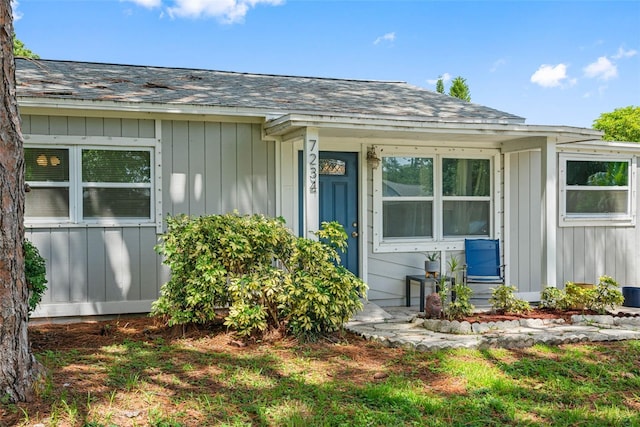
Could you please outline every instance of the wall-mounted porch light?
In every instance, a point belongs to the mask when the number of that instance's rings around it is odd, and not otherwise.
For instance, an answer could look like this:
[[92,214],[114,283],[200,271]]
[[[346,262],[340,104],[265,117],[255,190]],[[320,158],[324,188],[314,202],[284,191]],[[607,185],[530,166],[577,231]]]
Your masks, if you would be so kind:
[[372,146],[368,149],[367,154],[367,161],[369,165],[372,169],[376,169],[379,167],[381,160],[377,153],[377,148],[376,146]]

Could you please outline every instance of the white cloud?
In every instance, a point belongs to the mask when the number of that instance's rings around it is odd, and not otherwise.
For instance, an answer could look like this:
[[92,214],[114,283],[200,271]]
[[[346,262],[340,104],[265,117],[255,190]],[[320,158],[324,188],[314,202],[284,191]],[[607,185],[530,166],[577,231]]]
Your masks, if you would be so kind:
[[[562,85],[564,81],[568,78],[567,73],[567,65],[563,64],[559,64],[555,66],[544,64],[539,67],[539,69],[531,76],[530,81],[543,87],[557,87]],[[576,79],[573,79],[568,81],[571,85],[576,83]]]
[[19,5],[19,2],[16,0],[11,0],[11,7],[13,16],[13,20],[16,21],[20,20],[23,16],[23,14],[19,11],[17,10]]
[[[191,18],[206,17],[214,17],[225,23],[230,24],[243,22],[244,18],[250,9],[260,4],[270,5],[275,6],[283,4],[285,0],[174,0],[175,6],[166,9],[171,17],[187,17]],[[135,0],[138,1],[154,1],[152,0]]]
[[394,41],[396,37],[395,32],[389,32],[391,33],[387,33],[382,36],[378,37],[373,43],[375,45],[377,45],[382,42],[385,41],[393,42]]
[[601,80],[608,80],[617,77],[617,66],[613,63],[607,58],[607,57],[603,56],[598,58],[598,60],[590,64],[584,68],[584,72],[587,77],[592,78],[597,78]]
[[498,70],[497,69],[507,64],[507,62],[506,60],[501,58],[495,61],[490,69],[490,72],[494,72]]
[[431,85],[435,85],[439,79],[443,79],[443,83],[445,83],[451,80],[452,77],[451,76],[449,73],[445,73],[435,79],[429,79],[428,78],[427,83]]
[[[205,17],[212,17],[216,18],[222,22],[230,24],[242,22],[249,10],[260,4],[270,5],[275,6],[283,4],[285,0],[171,0],[172,5],[166,8],[167,13],[173,18],[178,17],[194,18]],[[163,0],[127,0],[146,8],[151,9],[163,6]]]
[[162,4],[162,0],[127,0],[149,9],[157,7],[160,7]]
[[612,56],[613,59],[617,59],[633,57],[634,56],[638,53],[635,49],[625,50],[621,47],[620,47],[615,55]]

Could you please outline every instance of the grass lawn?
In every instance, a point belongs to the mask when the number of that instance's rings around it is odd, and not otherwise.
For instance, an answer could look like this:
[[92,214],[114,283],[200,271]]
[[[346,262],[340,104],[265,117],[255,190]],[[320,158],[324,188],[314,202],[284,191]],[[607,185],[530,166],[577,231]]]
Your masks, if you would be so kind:
[[34,402],[16,405],[0,404],[0,426],[186,426],[550,426],[640,426],[640,341],[533,347],[519,350],[453,351],[423,352],[385,347],[345,333],[312,344],[277,338],[244,346],[224,330],[189,330],[184,336],[154,323],[152,319],[131,319],[87,324],[38,326],[29,329],[34,353],[48,371]]

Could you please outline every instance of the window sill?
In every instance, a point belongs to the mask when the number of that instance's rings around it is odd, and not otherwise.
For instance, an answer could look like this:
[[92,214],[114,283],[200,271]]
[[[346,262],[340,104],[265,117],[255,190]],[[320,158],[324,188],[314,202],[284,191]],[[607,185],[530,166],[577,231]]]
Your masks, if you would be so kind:
[[587,217],[574,217],[570,218],[560,218],[559,227],[596,227],[594,226],[603,227],[631,227],[635,226],[635,217],[631,218],[628,217],[624,218],[609,218]]
[[107,222],[85,223],[72,223],[50,222],[25,222],[25,229],[52,228],[125,228],[156,227],[156,222]]

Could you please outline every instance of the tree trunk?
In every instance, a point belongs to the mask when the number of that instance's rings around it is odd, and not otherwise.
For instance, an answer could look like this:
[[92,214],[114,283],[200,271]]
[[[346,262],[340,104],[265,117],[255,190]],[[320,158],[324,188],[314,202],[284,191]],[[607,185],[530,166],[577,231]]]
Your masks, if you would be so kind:
[[23,144],[16,98],[15,67],[13,53],[13,27],[10,0],[0,0],[0,76],[2,83],[0,90],[0,291],[0,398],[8,398],[12,401],[26,401],[32,399],[34,382],[37,376],[38,366],[31,352],[27,334],[28,316],[28,289],[25,281],[23,244],[24,234],[23,220],[24,210],[24,165]]

